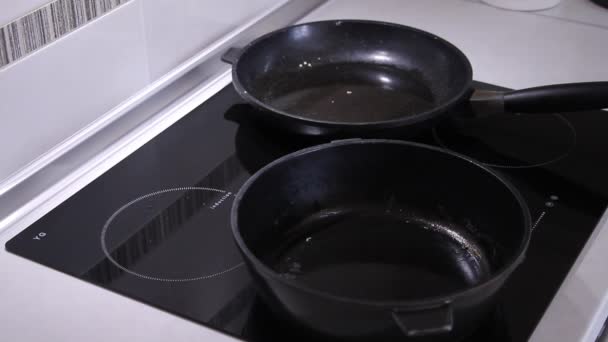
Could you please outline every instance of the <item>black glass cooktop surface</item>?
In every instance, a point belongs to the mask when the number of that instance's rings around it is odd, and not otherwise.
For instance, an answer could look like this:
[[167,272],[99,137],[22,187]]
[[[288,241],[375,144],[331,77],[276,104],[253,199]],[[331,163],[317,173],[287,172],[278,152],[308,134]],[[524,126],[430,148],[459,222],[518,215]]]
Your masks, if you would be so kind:
[[[317,142],[292,136],[288,137],[248,122],[248,108],[229,85],[220,92],[9,241],[6,250],[42,264],[246,341],[305,340],[305,335],[285,326],[257,299],[255,290],[232,239],[229,223],[229,213],[234,194],[248,177],[259,168],[281,155]],[[608,116],[604,111],[567,114],[501,116],[445,122],[414,139],[470,155],[505,175],[519,188],[529,205],[534,221],[534,232],[526,260],[511,277],[500,294],[501,301],[494,312],[467,341],[525,341],[529,337],[595,226],[608,202],[608,165],[605,155],[604,131],[608,124]],[[479,88],[494,88],[477,82]]]

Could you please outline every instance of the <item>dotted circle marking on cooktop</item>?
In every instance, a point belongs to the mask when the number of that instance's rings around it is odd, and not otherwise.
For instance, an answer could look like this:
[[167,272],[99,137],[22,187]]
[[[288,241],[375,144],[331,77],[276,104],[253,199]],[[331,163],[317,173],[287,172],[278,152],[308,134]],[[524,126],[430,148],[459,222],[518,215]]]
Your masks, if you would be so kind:
[[[487,166],[497,168],[518,169],[539,167],[554,163],[568,156],[577,144],[577,135],[576,130],[574,127],[566,118],[559,114],[546,114],[561,123],[563,130],[568,132],[567,136],[562,137],[569,140],[568,146],[557,154],[548,158],[548,159],[528,164],[516,165],[518,164],[506,164],[491,162],[489,162],[478,157],[468,151],[449,146],[440,136],[438,126],[434,127],[432,131],[433,136],[437,144],[443,148],[466,155],[475,159],[479,162]],[[525,118],[529,115],[523,114],[517,114],[513,117],[521,118]],[[516,139],[519,137],[515,136],[512,138]],[[535,116],[539,114],[534,114]]]
[[179,188],[174,188],[161,190],[141,196],[127,203],[121,207],[107,220],[102,229],[101,234],[101,246],[104,254],[110,262],[123,271],[137,277],[145,279],[166,282],[186,282],[202,280],[213,278],[235,270],[244,265],[242,262],[216,273],[208,274],[195,277],[183,278],[165,278],[152,276],[136,272],[118,263],[111,255],[108,250],[106,242],[106,235],[109,227],[119,214],[134,204],[141,201],[152,197],[171,192],[186,191],[211,191],[226,194],[216,202],[212,204],[209,208],[213,210],[233,193],[227,191],[218,189],[202,187],[181,187]]

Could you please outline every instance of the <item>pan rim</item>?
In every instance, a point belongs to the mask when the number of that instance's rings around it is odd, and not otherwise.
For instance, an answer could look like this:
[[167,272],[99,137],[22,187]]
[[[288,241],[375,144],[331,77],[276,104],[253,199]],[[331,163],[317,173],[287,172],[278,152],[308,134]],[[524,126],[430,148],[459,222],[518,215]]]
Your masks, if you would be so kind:
[[[245,261],[253,263],[257,269],[278,282],[295,289],[325,299],[363,306],[393,310],[394,309],[417,307],[424,308],[437,304],[447,304],[473,295],[495,284],[511,274],[523,261],[531,239],[532,231],[532,220],[528,205],[519,191],[506,179],[495,171],[481,164],[468,156],[438,147],[414,142],[389,139],[364,139],[356,138],[335,141],[303,149],[286,155],[271,162],[252,175],[240,188],[233,201],[230,216],[230,221],[233,238],[241,251],[246,257]],[[238,219],[238,210],[243,196],[256,180],[269,170],[279,164],[321,150],[354,144],[389,144],[402,145],[429,150],[457,158],[473,165],[492,176],[506,188],[517,202],[521,210],[523,234],[521,242],[516,251],[515,257],[509,260],[486,280],[474,286],[444,294],[416,299],[372,300],[342,296],[309,287],[292,280],[282,277],[254,255],[243,239],[240,233]]]
[[[360,128],[381,129],[406,126],[435,118],[446,113],[470,95],[473,79],[473,71],[471,63],[465,54],[457,47],[445,39],[426,31],[409,26],[395,23],[371,20],[351,19],[337,19],[333,20],[324,20],[302,23],[285,27],[265,34],[250,42],[241,49],[232,67],[232,83],[239,95],[248,102],[266,111],[268,115],[296,121],[302,124],[306,124],[339,129]],[[343,23],[366,24],[393,27],[416,33],[440,43],[456,54],[465,70],[465,82],[460,90],[443,103],[425,111],[411,115],[402,116],[388,120],[352,122],[325,120],[314,119],[288,112],[271,106],[252,94],[251,90],[243,86],[238,75],[238,71],[242,58],[248,51],[259,43],[285,31],[307,25],[330,24],[334,25],[338,22]]]

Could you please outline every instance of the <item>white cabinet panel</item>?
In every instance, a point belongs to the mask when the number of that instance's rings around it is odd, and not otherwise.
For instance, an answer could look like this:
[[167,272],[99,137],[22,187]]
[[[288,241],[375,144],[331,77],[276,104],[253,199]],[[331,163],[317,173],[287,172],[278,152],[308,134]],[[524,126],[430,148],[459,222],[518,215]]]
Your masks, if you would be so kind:
[[208,44],[233,29],[243,24],[244,22],[272,6],[285,1],[277,0],[224,0],[220,1],[210,0],[143,0],[143,9],[151,78],[155,79],[169,71],[178,64],[202,49]]
[[0,143],[2,147],[0,169],[0,180],[5,178],[77,131],[146,85],[149,81],[141,12],[138,0],[134,0],[86,26],[41,49],[0,71]]

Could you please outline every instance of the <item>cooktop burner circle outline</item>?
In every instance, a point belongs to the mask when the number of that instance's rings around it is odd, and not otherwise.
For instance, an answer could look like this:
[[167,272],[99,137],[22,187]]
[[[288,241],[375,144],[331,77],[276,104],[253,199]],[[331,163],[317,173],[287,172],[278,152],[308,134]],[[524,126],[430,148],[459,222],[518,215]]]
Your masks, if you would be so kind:
[[554,163],[567,157],[574,149],[577,144],[577,133],[575,127],[561,114],[554,113],[550,115],[556,118],[568,128],[571,134],[571,143],[566,150],[556,157],[549,160],[530,164],[528,165],[506,165],[502,164],[485,162],[475,157],[470,155],[465,151],[449,148],[445,142],[439,137],[436,126],[432,128],[432,134],[434,139],[439,146],[447,150],[457,152],[473,158],[483,165],[494,168],[513,169],[522,169],[540,167]]
[[229,196],[234,194],[231,192],[219,189],[204,187],[180,187],[176,188],[172,188],[156,191],[136,198],[123,205],[110,216],[103,226],[100,237],[101,241],[101,247],[104,254],[110,262],[123,271],[134,276],[145,279],[150,280],[166,282],[187,282],[210,279],[217,277],[235,270],[244,265],[244,262],[239,263],[221,271],[196,277],[184,278],[167,278],[151,276],[133,271],[117,262],[111,255],[108,250],[106,242],[106,234],[111,223],[115,220],[118,215],[131,206],[136,203],[146,199],[166,193],[181,191],[211,191],[225,194],[221,199],[209,206],[209,209],[212,210]]

